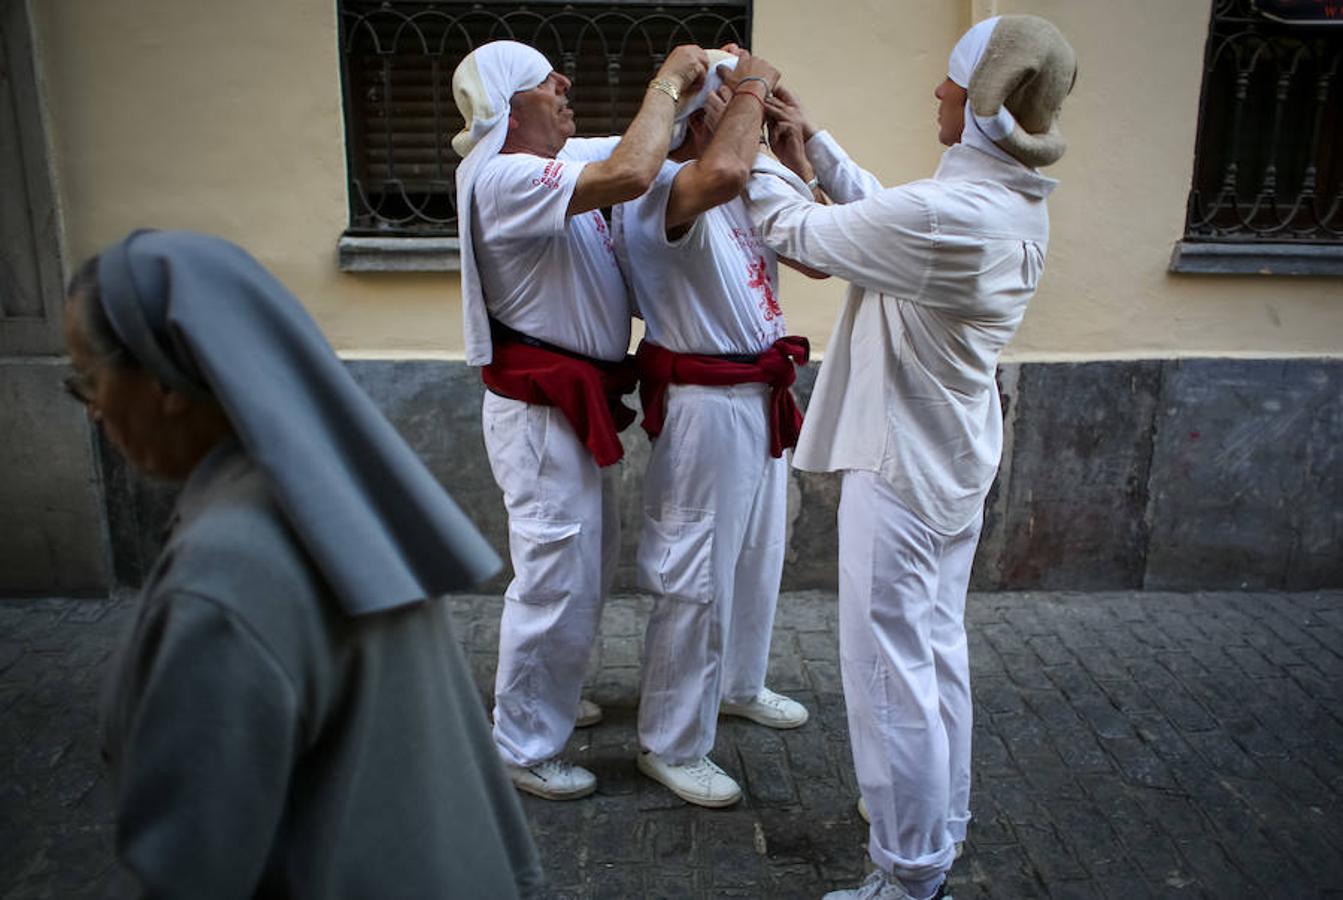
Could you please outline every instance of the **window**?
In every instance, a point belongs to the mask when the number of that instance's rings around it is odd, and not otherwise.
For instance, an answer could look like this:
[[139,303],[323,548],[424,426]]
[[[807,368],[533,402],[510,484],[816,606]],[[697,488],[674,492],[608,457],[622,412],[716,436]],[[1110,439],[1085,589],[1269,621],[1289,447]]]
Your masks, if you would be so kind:
[[495,39],[512,39],[533,45],[573,82],[571,96],[579,136],[621,133],[638,110],[648,81],[673,47],[686,42],[716,47],[728,42],[749,45],[751,0],[720,0],[716,2],[580,2],[480,3],[415,0],[340,0],[340,42],[343,73],[350,212],[349,228],[340,244],[343,269],[456,269],[458,213],[455,204],[455,169],[459,160],[450,143],[463,124],[452,97],[451,79],[458,62],[476,46]]
[[1343,274],[1343,3],[1338,0],[1214,0],[1206,51],[1193,181],[1188,201],[1184,240],[1177,247],[1171,265],[1173,271],[1205,273]]

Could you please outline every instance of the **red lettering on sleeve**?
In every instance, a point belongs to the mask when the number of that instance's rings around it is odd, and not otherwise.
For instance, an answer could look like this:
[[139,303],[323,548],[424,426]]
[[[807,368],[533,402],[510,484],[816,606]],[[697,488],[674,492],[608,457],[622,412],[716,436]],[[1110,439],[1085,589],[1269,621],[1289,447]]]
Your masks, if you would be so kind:
[[541,174],[532,181],[532,186],[543,186],[554,189],[560,188],[560,176],[565,164],[558,160],[551,160],[546,162],[545,166]]

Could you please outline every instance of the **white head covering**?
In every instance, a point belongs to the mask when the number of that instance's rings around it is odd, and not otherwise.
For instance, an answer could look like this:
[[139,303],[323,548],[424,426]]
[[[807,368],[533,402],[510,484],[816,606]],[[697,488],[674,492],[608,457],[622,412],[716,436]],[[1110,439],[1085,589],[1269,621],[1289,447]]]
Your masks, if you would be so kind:
[[454,71],[453,82],[454,99],[465,121],[464,129],[453,138],[452,146],[463,158],[456,171],[458,226],[461,257],[461,276],[466,360],[469,365],[486,365],[493,359],[487,311],[473,250],[472,201],[474,183],[485,163],[498,154],[507,136],[511,96],[515,93],[537,87],[553,70],[546,57],[533,48],[517,42],[500,40],[482,45],[466,56]]
[[[948,77],[963,89],[968,89],[972,77],[982,58],[1001,16],[995,16],[979,22],[966,32],[951,51],[948,66]],[[965,121],[961,142],[980,150],[1004,161],[1014,163],[1018,162],[993,142],[1003,135],[1010,132],[1016,125],[1015,119],[1005,106],[1000,108],[995,115],[982,120],[975,115],[967,98],[964,111]]]
[[1051,164],[1063,156],[1066,146],[1056,122],[1063,99],[1071,92],[1077,73],[1077,55],[1055,25],[1035,15],[1013,15],[988,18],[972,27],[953,48],[949,61],[948,77],[968,92],[962,142],[1000,158],[1033,167]]
[[739,58],[728,52],[716,49],[705,50],[709,60],[709,67],[702,87],[696,95],[688,100],[676,114],[670,140],[670,148],[674,150],[681,146],[686,136],[688,121],[692,114],[703,108],[709,96],[718,90],[723,83],[719,68],[734,70]]

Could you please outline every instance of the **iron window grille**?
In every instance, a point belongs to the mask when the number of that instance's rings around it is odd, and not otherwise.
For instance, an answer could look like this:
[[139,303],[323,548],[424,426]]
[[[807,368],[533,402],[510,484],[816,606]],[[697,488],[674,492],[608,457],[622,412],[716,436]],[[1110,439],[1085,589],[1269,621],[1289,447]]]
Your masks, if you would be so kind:
[[1193,178],[1188,200],[1184,240],[1177,248],[1171,267],[1178,271],[1211,272],[1255,271],[1288,274],[1343,273],[1343,72],[1343,5],[1335,0],[1214,0],[1206,49]]
[[687,42],[716,47],[729,42],[749,46],[751,0],[688,3],[669,0],[655,4],[633,0],[598,3],[539,1],[524,3],[432,2],[421,0],[340,0],[340,33],[349,180],[350,236],[401,237],[454,237],[459,219],[455,201],[455,169],[460,160],[450,143],[463,124],[452,97],[451,78],[457,63],[476,46],[495,39],[514,39],[537,47],[574,85],[570,92],[579,136],[621,133],[639,109],[648,81],[673,47]]

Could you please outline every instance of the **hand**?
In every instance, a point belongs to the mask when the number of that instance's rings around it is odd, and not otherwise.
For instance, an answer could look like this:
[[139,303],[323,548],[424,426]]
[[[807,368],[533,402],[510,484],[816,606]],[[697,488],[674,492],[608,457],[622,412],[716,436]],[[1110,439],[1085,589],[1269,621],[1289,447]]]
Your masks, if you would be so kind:
[[752,55],[747,51],[737,48],[738,61],[734,69],[718,68],[724,84],[735,90],[742,80],[749,77],[763,78],[768,89],[766,93],[773,91],[780,78],[780,73],[775,67],[762,57]]
[[805,154],[805,141],[816,131],[808,124],[805,112],[796,96],[780,85],[766,102],[770,148],[781,162],[805,181],[810,181],[815,173]]
[[707,96],[704,105],[704,123],[711,132],[716,130],[718,125],[726,111],[727,106],[732,97],[732,90],[725,85],[721,85],[715,91]]
[[656,77],[668,79],[678,86],[683,102],[698,91],[708,70],[709,62],[706,52],[698,45],[680,45],[673,49],[659,69]]
[[803,141],[809,140],[819,131],[812,124],[798,97],[784,86],[780,85],[775,87],[771,97],[766,100],[766,110],[772,131],[775,127],[795,128]]

